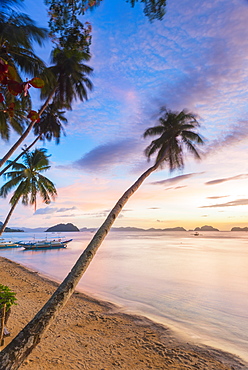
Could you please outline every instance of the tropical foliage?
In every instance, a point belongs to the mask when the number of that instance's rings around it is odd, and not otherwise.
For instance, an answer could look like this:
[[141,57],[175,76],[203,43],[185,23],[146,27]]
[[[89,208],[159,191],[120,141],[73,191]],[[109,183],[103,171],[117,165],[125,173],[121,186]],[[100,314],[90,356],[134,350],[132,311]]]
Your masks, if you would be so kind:
[[[5,0],[3,5],[1,1],[0,22],[0,80],[1,84],[0,93],[0,135],[4,140],[8,140],[11,128],[19,134],[22,134],[26,124],[28,115],[31,110],[31,102],[28,90],[31,85],[38,87],[40,82],[35,76],[40,74],[45,66],[42,60],[34,54],[33,43],[35,42],[42,46],[49,33],[43,28],[37,27],[34,22],[27,15],[17,12],[10,8],[10,4],[21,3],[18,1],[10,1]],[[27,75],[32,77],[29,81],[26,81]],[[25,76],[25,83],[23,80]]]
[[[9,64],[6,60],[0,58],[0,130],[0,134],[3,139],[8,140],[9,138],[10,126],[18,133],[22,135],[0,161],[0,167],[6,162],[30,131],[35,123],[39,120],[39,114],[35,111],[31,109],[31,104],[28,91],[31,86],[38,88],[42,88],[44,86],[44,82],[41,78],[34,77],[24,82],[20,82],[15,68]],[[28,121],[31,122],[23,135],[22,133],[24,126]],[[43,109],[45,109],[45,105]]]
[[67,125],[68,119],[64,116],[65,112],[60,110],[54,104],[50,104],[43,113],[40,117],[40,120],[34,124],[33,132],[37,139],[51,141],[53,138],[57,144],[59,144],[61,135],[62,132],[65,136],[65,130],[63,125]]
[[9,193],[15,188],[16,188],[9,202],[11,206],[10,211],[5,220],[0,231],[0,235],[2,234],[19,200],[22,199],[22,203],[27,206],[28,204],[33,205],[36,209],[37,195],[39,194],[44,202],[48,204],[55,199],[57,192],[53,183],[47,178],[40,173],[47,171],[50,167],[48,157],[45,149],[36,149],[32,152],[26,152],[23,156],[23,163],[12,163],[12,170],[6,173],[5,176],[8,180],[0,189],[0,196],[6,198]]
[[16,298],[15,295],[17,294],[10,290],[11,289],[7,286],[0,284],[0,346],[4,345],[4,334],[6,329],[5,326],[7,323],[10,313],[10,307],[14,304],[16,304]]
[[[79,17],[89,10],[91,10],[99,6],[102,0],[75,0],[69,2],[65,0],[45,0],[45,4],[49,6],[49,27],[53,36],[55,41],[58,40],[62,46],[68,45],[68,34],[74,35],[71,39],[72,42],[79,45],[83,43],[87,47],[89,47],[91,42],[91,38],[89,34],[89,23],[82,24],[79,20]],[[165,14],[166,0],[126,0],[126,2],[130,3],[133,8],[136,2],[144,3],[144,14],[148,17],[150,21],[157,19],[161,20]]]
[[92,68],[84,64],[84,61],[89,61],[91,57],[89,53],[82,51],[69,49],[65,49],[57,47],[52,51],[51,58],[51,62],[53,65],[45,70],[42,76],[43,80],[49,82],[45,84],[41,91],[41,98],[44,99],[49,96],[51,89],[55,89],[53,100],[55,106],[60,109],[62,108],[71,109],[73,101],[78,100],[83,101],[88,99],[88,90],[92,90],[93,86],[91,82],[87,76],[91,74],[93,70]]
[[36,26],[34,21],[30,17],[25,14],[17,12],[12,10],[13,11],[7,13],[3,12],[0,12],[0,58],[4,59],[9,65],[16,69],[19,79],[22,79],[18,72],[23,72],[27,75],[32,76],[38,75],[42,71],[45,66],[43,61],[34,53],[33,46],[34,42],[42,46],[47,39],[48,33],[46,29]]
[[157,153],[156,159],[156,163],[163,165],[165,161],[168,164],[171,171],[178,168],[183,168],[184,164],[184,149],[186,148],[190,152],[199,160],[200,156],[194,144],[203,144],[203,138],[193,131],[200,126],[195,115],[184,110],[180,112],[172,112],[163,107],[161,110],[161,117],[159,118],[158,125],[147,129],[144,134],[144,138],[151,136],[160,136],[157,139],[152,141],[150,145],[146,148],[145,153],[149,160],[153,154]]
[[16,293],[14,292],[7,286],[0,284],[0,310],[5,304],[6,306],[6,311],[8,311],[12,305],[15,305],[17,300],[16,295]]
[[161,20],[165,14],[166,0],[127,0],[127,2],[130,2],[133,7],[136,4],[134,3],[140,2],[145,4],[144,10],[144,14],[148,17],[150,21],[154,21],[152,20],[157,19]]

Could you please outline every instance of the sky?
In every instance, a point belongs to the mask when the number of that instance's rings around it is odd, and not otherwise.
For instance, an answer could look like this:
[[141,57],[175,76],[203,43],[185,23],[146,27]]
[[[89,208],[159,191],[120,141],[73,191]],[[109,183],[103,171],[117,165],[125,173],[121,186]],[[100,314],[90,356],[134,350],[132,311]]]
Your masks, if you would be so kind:
[[[149,143],[149,139],[143,139],[144,130],[156,124],[161,107],[176,111],[186,109],[198,115],[201,125],[199,132],[205,139],[201,161],[197,161],[190,155],[186,156],[184,170],[170,172],[166,167],[151,175],[129,201],[115,223],[115,227],[167,228],[180,226],[189,229],[209,224],[223,231],[235,226],[248,227],[248,196],[247,192],[248,172],[247,155],[248,133],[248,0],[242,0],[168,0],[164,19],[151,22],[144,16],[142,4],[138,4],[133,8],[123,0],[103,0],[102,4],[94,11],[85,15],[83,19],[92,25],[91,59],[88,63],[94,70],[91,79],[94,86],[87,102],[76,102],[67,117],[66,135],[57,146],[54,142],[42,144],[50,153],[51,169],[45,173],[56,185],[58,193],[56,201],[46,206],[39,198],[36,210],[19,204],[8,225],[15,227],[48,227],[60,223],[72,223],[79,228],[99,227],[122,194],[153,162],[148,163],[144,155],[144,150]],[[38,25],[47,26],[46,10],[42,1],[25,0],[25,12],[37,21]],[[0,221],[4,220],[9,209],[8,199],[1,199]],[[16,137],[13,133],[8,143],[2,142],[0,155],[6,151]],[[38,52],[44,60],[49,61],[49,44]],[[38,109],[41,103],[34,97],[34,107]],[[25,143],[30,143],[33,139],[31,135]]]

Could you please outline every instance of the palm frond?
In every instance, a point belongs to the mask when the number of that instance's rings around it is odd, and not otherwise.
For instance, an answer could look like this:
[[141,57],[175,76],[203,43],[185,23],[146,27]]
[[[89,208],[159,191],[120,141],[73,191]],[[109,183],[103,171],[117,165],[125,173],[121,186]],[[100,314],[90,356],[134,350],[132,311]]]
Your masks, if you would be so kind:
[[145,150],[145,154],[149,160],[151,156],[157,152],[157,156],[155,162],[161,165],[165,162],[169,165],[170,171],[172,171],[178,168],[183,168],[184,164],[184,146],[198,158],[199,158],[199,154],[195,145],[202,145],[204,142],[202,137],[197,133],[193,131],[200,126],[195,115],[185,110],[178,112],[172,112],[163,107],[161,110],[161,115],[158,120],[158,125],[147,129],[144,134],[144,137],[159,135],[161,136],[157,139],[152,141],[150,145]]
[[149,128],[144,132],[143,137],[146,138],[148,136],[154,136],[161,135],[164,131],[164,130],[163,126],[155,126],[150,128]]
[[11,179],[3,185],[0,189],[0,196],[4,198],[8,197],[7,196],[12,190],[15,187],[22,181],[22,178],[17,176],[12,178]]

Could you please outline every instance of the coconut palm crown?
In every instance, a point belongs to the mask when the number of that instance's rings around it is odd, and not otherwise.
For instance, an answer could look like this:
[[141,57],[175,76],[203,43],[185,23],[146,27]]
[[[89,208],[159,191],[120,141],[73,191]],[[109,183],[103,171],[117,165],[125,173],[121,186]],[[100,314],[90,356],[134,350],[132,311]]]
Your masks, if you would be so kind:
[[54,139],[56,144],[59,144],[61,135],[61,133],[65,135],[65,130],[63,125],[67,125],[67,119],[64,115],[65,111],[58,110],[54,104],[50,104],[43,113],[40,118],[40,121],[35,123],[33,132],[35,136],[44,141],[46,140],[50,141]]
[[39,57],[34,54],[33,43],[37,43],[41,46],[48,36],[47,30],[36,26],[34,22],[28,15],[13,11],[9,14],[6,14],[0,11],[0,57],[2,58],[18,70],[33,77],[40,73],[45,66],[43,61]]
[[200,126],[195,114],[183,110],[180,112],[173,112],[162,107],[161,112],[162,114],[159,119],[159,124],[146,130],[143,136],[145,138],[149,136],[155,136],[160,135],[158,139],[153,140],[149,146],[145,150],[145,154],[149,160],[153,154],[157,153],[155,163],[161,166],[168,163],[170,171],[183,168],[184,166],[184,151],[185,149],[192,153],[196,159],[200,159],[200,155],[196,146],[198,144],[202,145],[204,143],[202,137],[197,133],[193,131]]
[[34,205],[36,209],[37,194],[39,194],[44,202],[48,204],[55,199],[57,192],[54,183],[40,173],[46,171],[50,168],[48,157],[45,149],[36,149],[32,152],[28,152],[23,155],[23,163],[12,163],[12,170],[6,173],[5,176],[9,180],[0,188],[0,196],[6,198],[9,193],[15,188],[16,188],[9,202],[11,206],[10,211],[0,231],[0,235],[4,230],[17,204],[21,198],[24,205]]
[[47,98],[52,88],[56,88],[53,101],[59,109],[64,108],[71,111],[73,101],[77,100],[84,101],[88,99],[88,90],[92,90],[93,86],[88,76],[93,72],[92,68],[84,64],[85,61],[90,61],[91,55],[84,51],[75,50],[57,47],[52,51],[51,58],[51,62],[53,65],[45,70],[41,77],[45,81],[45,85],[43,89],[41,89],[41,99]]

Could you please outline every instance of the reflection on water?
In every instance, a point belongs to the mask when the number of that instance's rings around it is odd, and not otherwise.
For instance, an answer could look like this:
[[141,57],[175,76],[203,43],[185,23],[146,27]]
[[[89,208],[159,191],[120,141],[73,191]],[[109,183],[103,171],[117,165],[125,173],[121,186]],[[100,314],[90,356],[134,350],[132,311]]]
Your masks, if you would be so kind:
[[[104,242],[79,284],[79,289],[99,297],[107,299],[120,304],[130,311],[142,313],[158,321],[169,324],[190,334],[191,338],[226,349],[248,359],[248,233],[224,232],[206,232],[194,237],[190,232],[165,233],[161,232],[138,233],[112,232]],[[34,251],[25,251],[18,249],[0,250],[1,255],[40,271],[58,280],[62,280],[70,270],[76,260],[91,238],[93,234],[80,232],[82,233],[69,233],[69,237],[74,239],[65,249]],[[21,235],[24,239],[30,239],[30,234]],[[20,233],[16,238],[20,239]]]

